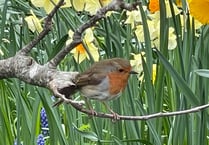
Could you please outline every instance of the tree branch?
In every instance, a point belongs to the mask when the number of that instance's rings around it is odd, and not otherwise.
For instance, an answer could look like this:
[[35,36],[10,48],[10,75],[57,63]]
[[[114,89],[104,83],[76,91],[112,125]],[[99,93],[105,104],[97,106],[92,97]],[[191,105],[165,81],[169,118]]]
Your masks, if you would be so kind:
[[138,1],[131,4],[126,3],[122,0],[114,0],[109,4],[101,8],[97,11],[96,15],[93,16],[90,20],[79,27],[74,33],[73,37],[73,41],[63,49],[52,59],[49,62],[50,67],[56,67],[64,58],[72,49],[82,42],[82,33],[87,29],[95,25],[100,19],[104,18],[106,13],[109,11],[117,11],[122,9],[131,10],[137,9],[137,5],[141,4],[142,3]]
[[42,32],[28,44],[23,47],[18,53],[22,54],[20,55],[25,55],[29,53],[34,46],[40,42],[40,40],[42,40],[49,32],[50,30],[51,32],[52,23],[52,19],[55,14],[58,10],[64,3],[64,0],[60,0],[57,5],[55,5],[54,9],[51,11],[45,19],[44,28]]
[[[198,106],[190,109],[178,111],[170,112],[161,112],[147,115],[137,116],[129,116],[119,115],[119,120],[147,120],[156,118],[165,117],[181,115],[186,114],[198,112],[203,110],[209,108],[209,104],[205,104],[205,105]],[[90,110],[85,109],[82,107],[83,106],[77,103],[74,103],[70,102],[70,103],[73,107],[79,111],[91,116],[92,116],[92,111]],[[105,118],[109,118],[114,120],[114,115],[112,114],[107,114],[99,112],[98,113],[93,115],[95,117]]]

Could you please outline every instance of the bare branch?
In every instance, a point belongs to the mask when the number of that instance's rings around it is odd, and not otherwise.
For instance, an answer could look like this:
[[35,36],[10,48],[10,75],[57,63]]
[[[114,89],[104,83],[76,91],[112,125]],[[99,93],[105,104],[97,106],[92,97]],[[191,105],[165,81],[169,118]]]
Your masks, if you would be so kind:
[[10,65],[11,67],[11,58],[7,58],[9,59],[0,60],[0,79],[9,78],[14,76],[13,71],[12,72]]
[[48,15],[45,19],[44,28],[42,32],[28,44],[21,49],[18,53],[22,54],[20,55],[24,55],[28,54],[35,45],[41,41],[39,40],[41,40],[48,34],[51,29],[52,25],[52,19],[55,14],[58,10],[63,4],[64,2],[64,0],[60,0],[58,3]]
[[[74,85],[73,81],[72,81],[78,73],[79,72],[69,72],[57,71],[59,70],[49,68],[47,65],[41,65],[36,62],[32,57],[21,55],[18,54],[13,57],[4,60],[0,60],[0,79],[9,78],[17,78],[27,83],[32,84],[38,86],[44,87],[49,89],[54,93],[59,94],[55,92],[58,92],[66,88],[73,87]],[[62,98],[60,94],[55,96]]]
[[[205,104],[205,105],[198,106],[190,109],[178,111],[170,112],[161,112],[153,114],[146,115],[140,116],[129,116],[119,115],[119,120],[147,120],[155,118],[164,117],[174,116],[186,114],[198,112],[203,110],[209,108],[209,104]],[[73,107],[79,111],[89,115],[92,115],[92,111],[90,110],[84,109],[80,104],[76,103],[69,102]],[[107,114],[99,112],[98,113],[93,115],[94,117],[107,118],[114,119],[114,115],[112,114]]]
[[136,6],[142,3],[140,1],[130,4],[126,3],[122,0],[113,0],[111,3],[106,6],[103,7],[97,11],[96,15],[95,15],[87,22],[79,27],[74,33],[73,37],[73,41],[63,49],[52,59],[49,62],[50,67],[56,67],[72,49],[82,42],[82,33],[87,29],[95,25],[100,19],[104,18],[106,13],[109,11],[117,11],[122,9],[131,10],[137,9]]

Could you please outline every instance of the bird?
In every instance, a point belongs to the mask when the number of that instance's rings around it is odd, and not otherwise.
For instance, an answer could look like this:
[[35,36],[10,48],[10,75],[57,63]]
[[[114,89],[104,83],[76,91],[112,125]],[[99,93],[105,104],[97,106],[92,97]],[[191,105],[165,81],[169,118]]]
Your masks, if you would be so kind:
[[[91,108],[88,100],[90,99],[95,100],[101,101],[112,114],[113,114],[114,118],[118,118],[118,114],[116,113],[108,106],[107,101],[114,100],[112,99],[117,99],[125,88],[128,82],[128,77],[129,79],[130,74],[137,74],[137,72],[133,70],[129,61],[123,58],[113,58],[109,59],[105,59],[98,62],[95,62],[90,68],[83,72],[78,74],[72,82],[76,85],[68,91],[71,91],[67,93],[69,98],[72,94],[73,94],[78,91],[84,96],[85,101],[90,108],[92,112],[92,114],[96,114],[96,111],[95,111]],[[60,100],[53,105],[53,106],[57,106],[63,102],[63,100]],[[65,92],[67,91],[69,90],[65,90]]]

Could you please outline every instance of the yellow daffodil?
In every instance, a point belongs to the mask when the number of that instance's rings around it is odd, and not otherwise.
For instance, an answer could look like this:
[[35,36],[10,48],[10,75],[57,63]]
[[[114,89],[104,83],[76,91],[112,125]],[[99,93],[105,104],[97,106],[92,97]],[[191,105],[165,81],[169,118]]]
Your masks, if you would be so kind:
[[[203,24],[197,20],[195,18],[194,23],[195,29],[199,29]],[[192,24],[192,19],[190,17],[190,22],[191,20],[190,24]]]
[[[154,21],[148,20],[147,19],[148,29],[149,27],[150,39],[153,40],[155,40],[158,36],[159,38],[159,20],[156,24]],[[141,42],[144,42],[144,34],[143,27],[142,25],[138,25],[136,28],[135,32],[138,40]]]
[[169,27],[169,31],[168,40],[168,50],[172,50],[176,48],[177,45],[175,31],[174,33],[174,28],[173,27]]
[[84,0],[72,0],[72,4],[73,8],[77,11],[83,11],[85,7],[86,3],[86,1]]
[[[160,44],[159,43],[160,39],[159,41],[160,35],[160,13],[159,11],[155,11],[157,12],[148,15],[149,18],[151,18],[147,20],[148,29],[149,29],[150,38],[152,42],[153,48],[154,46],[158,48],[159,48]],[[174,30],[171,26],[169,29],[169,35],[168,39],[169,43],[168,45],[168,49],[171,50],[175,49],[177,45],[176,38],[176,34],[175,36]],[[144,30],[143,25],[140,24],[136,26],[135,34],[136,34],[138,41],[143,42],[144,42]]]
[[[176,48],[177,44],[176,40],[176,36],[174,32],[174,28],[170,27],[169,27],[168,42],[168,50],[172,50]],[[158,48],[160,47],[159,40],[158,38],[153,40],[153,44]],[[158,35],[160,35],[159,33]]]
[[82,61],[86,59],[88,55],[82,43],[77,46],[75,47],[77,48],[75,48],[70,52],[73,53],[73,56],[76,61],[76,62],[80,64]]
[[[157,47],[158,49],[160,45],[159,43],[160,33],[160,20],[158,16],[155,16],[155,19],[149,20],[147,20],[147,22],[149,30],[150,38],[152,42],[153,46]],[[174,28],[170,27],[169,30],[169,34],[168,41],[169,41],[168,45],[168,49],[171,50],[175,49],[177,45],[176,38],[176,36],[174,32]],[[144,42],[144,34],[143,27],[142,25],[138,25],[136,28],[135,33],[137,37],[137,38],[140,42]],[[151,15],[155,15],[160,12],[157,12]]]
[[[182,7],[182,0],[175,0],[175,2],[178,7]],[[185,1],[190,2],[192,0],[187,0]]]
[[27,22],[29,29],[33,32],[37,31],[36,30],[40,33],[43,29],[41,24],[41,20],[39,20],[33,12],[32,10],[30,11],[32,15],[30,16],[25,17],[25,21]]
[[134,10],[132,11],[128,11],[126,12],[127,18],[125,22],[125,24],[131,24],[131,28],[134,28],[136,23],[142,22],[141,15],[139,10]]
[[144,42],[144,36],[143,25],[140,25],[136,26],[136,28],[135,33],[137,38],[139,42]]
[[[159,1],[160,0],[150,0],[149,7],[150,12],[153,13],[154,13],[160,10]],[[166,13],[168,18],[171,18],[172,16],[172,15],[169,2],[168,0],[165,0]],[[172,3],[172,4],[174,11],[175,15],[177,15],[181,13],[181,12],[176,5],[177,4]]]
[[[176,40],[176,36],[174,32],[174,28],[173,27],[169,27],[168,42],[168,50],[172,50],[176,48],[177,44]],[[154,46],[158,48],[160,47],[159,36],[160,35],[158,31],[158,38],[154,39],[153,42]]]
[[138,54],[131,53],[132,56],[133,54],[133,58],[134,59],[130,60],[130,63],[133,68],[137,73],[138,71],[139,76],[143,71],[142,60],[142,56],[146,53],[143,52]]
[[[90,28],[86,30],[85,33],[83,40],[83,41],[85,44],[86,45],[85,46],[83,44],[82,43],[75,47],[71,52],[73,55],[73,56],[77,63],[80,63],[87,58],[88,60],[89,58],[89,57],[88,53],[87,53],[85,48],[86,46],[88,50],[92,57],[93,57],[94,61],[98,61],[99,59],[99,55],[98,48],[93,44],[95,43],[93,43],[95,39],[93,33],[92,29]],[[70,39],[65,43],[68,44],[71,42],[72,42],[72,37],[73,33],[71,29],[68,34],[69,34]]]
[[[58,3],[60,1],[58,0],[31,0],[32,4],[37,7],[43,7],[47,14],[49,14],[54,7],[54,5]],[[64,7],[70,7],[71,6],[71,2],[72,1],[68,0],[63,1],[65,2],[65,5],[61,6]]]
[[[166,12],[168,18],[171,18],[172,16],[171,10],[169,2],[169,0],[165,0]],[[177,15],[181,13],[181,12],[178,8],[176,4],[172,3],[172,5],[174,10],[174,14]]]
[[[138,77],[140,81],[142,81],[144,76],[143,73],[142,59],[142,55],[143,57],[145,53],[143,52],[138,54],[131,53],[132,56],[133,54],[133,59],[131,60],[130,61],[132,68],[133,66],[134,71],[138,72],[139,73]],[[156,76],[157,66],[158,65],[154,64],[152,66],[152,81],[153,85],[156,79]],[[145,60],[147,59],[145,58],[144,58]]]
[[111,0],[99,0],[102,6],[106,6],[107,5],[111,2],[113,1]]
[[108,5],[112,0],[86,0],[85,10],[89,12],[91,15],[95,15],[98,9],[99,9],[104,6]]
[[158,11],[159,11],[160,7],[159,4],[159,0],[150,0],[149,2],[149,4],[148,8],[149,6],[149,11],[152,13],[154,13]]
[[209,4],[209,0],[190,0],[189,5],[190,12],[192,16],[203,24],[209,24],[209,17],[208,12]]
[[154,85],[156,78],[157,70],[157,66],[158,65],[154,64],[152,66],[152,82]]
[[[182,32],[186,31],[187,23],[186,23],[189,18],[190,21],[190,26],[192,29],[193,25],[192,27],[193,21],[193,19],[191,15],[190,14],[188,18],[188,15],[180,15],[181,25],[182,23],[182,28],[186,29]],[[203,24],[198,21],[199,20],[194,19],[194,26],[195,30],[200,29]],[[200,35],[196,32],[198,31],[195,31],[195,35],[198,36]]]

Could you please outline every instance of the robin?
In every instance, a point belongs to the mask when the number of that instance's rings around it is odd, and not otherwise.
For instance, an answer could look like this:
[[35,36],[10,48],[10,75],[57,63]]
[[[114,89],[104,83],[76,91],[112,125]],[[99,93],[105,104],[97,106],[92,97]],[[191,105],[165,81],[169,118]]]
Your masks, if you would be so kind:
[[[88,101],[87,100],[89,99],[98,100],[104,103],[104,104],[109,111],[113,114],[115,118],[118,118],[116,113],[107,105],[107,101],[114,99],[115,99],[120,96],[120,95],[125,88],[127,84],[128,80],[130,74],[137,74],[137,72],[133,71],[131,66],[128,60],[120,58],[111,58],[113,59],[108,59],[97,62],[92,65],[89,69],[84,72],[77,75],[74,80],[75,87],[71,92],[73,93],[68,93],[69,96],[73,94],[77,91],[79,91],[84,95],[87,105],[89,105]],[[58,102],[53,105],[55,106],[60,104],[64,101],[60,100]],[[96,114],[96,113],[91,107],[92,114]]]

